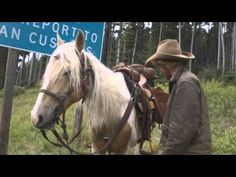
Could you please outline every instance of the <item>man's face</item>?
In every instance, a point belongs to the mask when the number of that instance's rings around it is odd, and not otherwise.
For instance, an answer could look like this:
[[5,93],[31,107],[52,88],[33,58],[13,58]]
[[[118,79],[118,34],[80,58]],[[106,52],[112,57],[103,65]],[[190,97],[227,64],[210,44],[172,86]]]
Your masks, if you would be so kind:
[[167,65],[163,63],[164,64],[158,64],[159,69],[160,67],[161,74],[165,76],[166,78],[166,79],[170,80],[172,76],[170,71],[169,67],[165,66]]

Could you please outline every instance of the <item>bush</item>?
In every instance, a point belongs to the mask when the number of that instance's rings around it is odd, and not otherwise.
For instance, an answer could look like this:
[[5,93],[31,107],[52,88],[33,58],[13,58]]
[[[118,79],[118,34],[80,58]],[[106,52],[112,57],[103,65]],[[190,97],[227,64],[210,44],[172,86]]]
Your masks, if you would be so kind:
[[231,83],[229,84],[236,84],[236,78],[235,73],[230,72],[226,72],[228,73],[225,73],[224,77],[222,79],[223,83],[227,84]]
[[213,150],[214,154],[219,154],[217,155],[226,154],[236,154],[236,127],[231,127],[227,129],[226,129],[222,135],[216,137],[213,133],[213,145],[214,143]]
[[25,93],[25,88],[24,87],[16,86],[14,88],[14,96],[15,96]]
[[[14,93],[13,91],[14,96],[15,96],[25,93],[25,88],[24,87],[16,86],[14,88]],[[3,98],[4,90],[3,88],[1,91],[0,89],[0,98]]]
[[3,90],[0,90],[0,98],[3,98]]
[[213,154],[236,154],[236,122],[235,118],[236,110],[236,87],[231,85],[224,85],[221,81],[221,83],[213,79],[209,81],[203,83],[203,87],[205,91],[207,97],[207,101],[209,117],[211,126],[212,134]]
[[220,70],[219,70],[215,68],[203,68],[203,70],[198,73],[198,76],[201,80],[210,81],[213,79],[219,80],[219,79],[221,75]]

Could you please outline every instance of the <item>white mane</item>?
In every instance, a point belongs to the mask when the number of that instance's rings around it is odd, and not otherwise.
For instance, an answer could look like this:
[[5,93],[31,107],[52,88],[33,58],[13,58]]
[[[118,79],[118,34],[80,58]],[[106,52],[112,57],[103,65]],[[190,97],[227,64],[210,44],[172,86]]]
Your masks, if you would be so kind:
[[92,66],[95,77],[94,86],[92,94],[90,98],[85,101],[85,105],[88,113],[89,113],[90,123],[94,126],[92,127],[99,126],[97,127],[105,126],[109,123],[108,127],[112,127],[112,123],[114,126],[121,118],[130,98],[130,94],[127,88],[122,75],[119,73],[115,73],[106,67],[96,58],[92,54],[86,53],[87,58],[89,62]]

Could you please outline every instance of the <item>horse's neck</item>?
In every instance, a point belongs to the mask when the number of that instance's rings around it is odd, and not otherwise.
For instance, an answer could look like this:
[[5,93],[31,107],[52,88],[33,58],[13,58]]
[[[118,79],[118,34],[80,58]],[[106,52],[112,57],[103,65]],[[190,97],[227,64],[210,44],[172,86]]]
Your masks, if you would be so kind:
[[128,101],[130,97],[130,94],[127,88],[123,78],[122,74],[113,72],[109,69],[105,67],[102,63],[96,62],[91,62],[91,64],[93,68],[95,76],[93,91],[90,97],[85,103],[88,110],[90,122],[94,125],[103,126],[101,125],[116,123],[120,118],[122,113],[122,109],[126,106]]

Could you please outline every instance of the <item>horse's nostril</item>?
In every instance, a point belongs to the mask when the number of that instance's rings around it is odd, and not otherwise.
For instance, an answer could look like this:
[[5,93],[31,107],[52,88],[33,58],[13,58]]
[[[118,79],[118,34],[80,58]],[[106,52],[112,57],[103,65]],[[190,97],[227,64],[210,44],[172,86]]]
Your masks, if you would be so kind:
[[43,120],[43,116],[41,115],[38,116],[38,120],[37,124],[40,124]]

